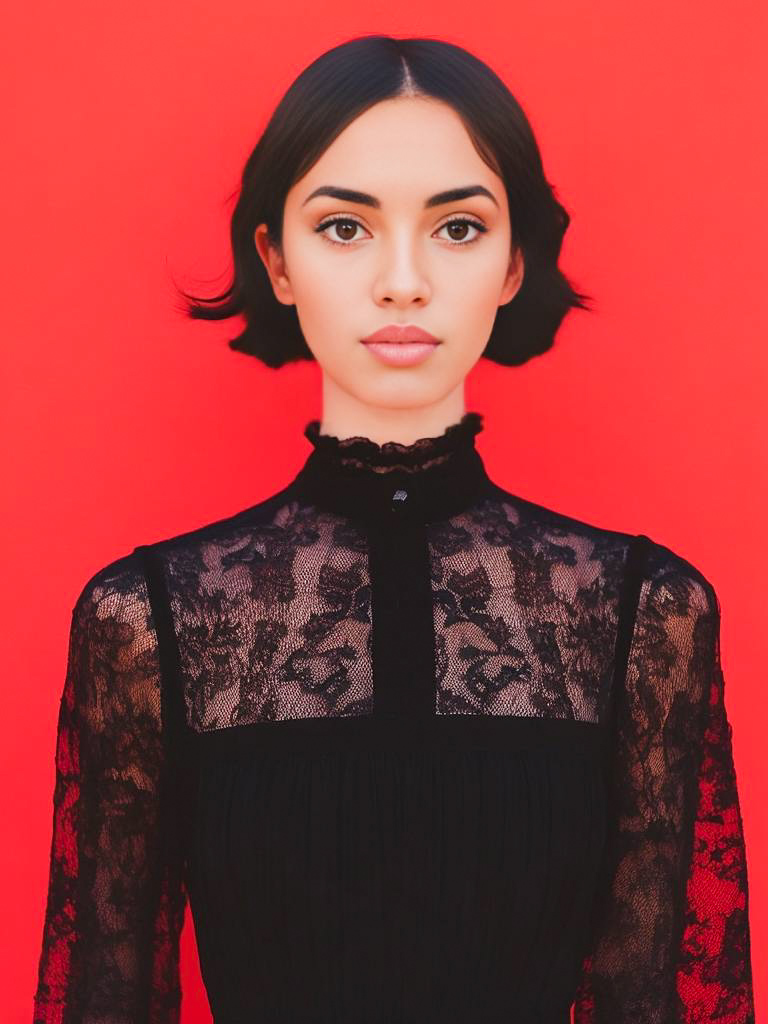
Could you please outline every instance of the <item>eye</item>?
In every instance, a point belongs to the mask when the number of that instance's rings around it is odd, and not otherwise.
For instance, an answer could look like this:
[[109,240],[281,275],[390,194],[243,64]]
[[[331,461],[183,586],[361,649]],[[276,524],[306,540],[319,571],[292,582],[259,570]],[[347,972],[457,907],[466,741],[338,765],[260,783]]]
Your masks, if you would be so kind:
[[455,238],[449,239],[453,245],[467,245],[479,240],[480,236],[488,230],[487,227],[480,222],[473,219],[463,217],[461,218],[454,218],[448,221],[438,230],[442,231],[446,228],[453,228],[457,226],[464,228],[468,226],[476,230],[477,234],[469,239],[463,238],[457,239]]
[[346,237],[344,241],[332,238],[324,233],[328,228],[338,225],[344,225],[347,230],[350,226],[353,230],[362,226],[358,220],[346,216],[327,219],[313,229],[333,245],[346,245],[353,241],[359,240],[353,237]]

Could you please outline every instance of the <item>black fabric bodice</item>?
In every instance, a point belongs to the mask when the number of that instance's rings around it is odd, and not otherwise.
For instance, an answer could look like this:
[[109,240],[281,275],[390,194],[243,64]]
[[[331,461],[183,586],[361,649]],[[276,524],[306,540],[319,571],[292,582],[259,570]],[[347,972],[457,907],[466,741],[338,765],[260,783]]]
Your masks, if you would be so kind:
[[[188,895],[207,994],[216,1024],[569,1024],[572,1003],[577,1024],[680,1024],[706,1002],[729,1000],[729,1022],[752,1020],[745,858],[719,664],[719,609],[712,585],[685,559],[648,538],[600,528],[521,499],[490,480],[475,443],[483,416],[471,411],[441,434],[406,445],[320,434],[317,420],[304,429],[312,450],[296,476],[280,492],[235,516],[135,550],[94,575],[78,599],[61,723],[60,770],[79,782],[80,817],[57,827],[84,851],[78,863],[113,870],[108,909],[86,911],[73,935],[70,977],[56,1002],[53,940],[42,958],[35,1021],[48,1023],[66,998],[92,1022],[173,1021],[178,1011],[178,936]],[[67,866],[54,858],[46,931],[51,936],[64,915]],[[113,861],[82,836],[97,815],[106,816],[120,842]],[[82,759],[74,769],[66,756],[76,738]],[[135,1009],[120,1017],[107,1009],[126,1002]],[[82,868],[69,898],[83,892]],[[104,891],[91,873],[84,889]],[[716,853],[729,846],[727,868]]]

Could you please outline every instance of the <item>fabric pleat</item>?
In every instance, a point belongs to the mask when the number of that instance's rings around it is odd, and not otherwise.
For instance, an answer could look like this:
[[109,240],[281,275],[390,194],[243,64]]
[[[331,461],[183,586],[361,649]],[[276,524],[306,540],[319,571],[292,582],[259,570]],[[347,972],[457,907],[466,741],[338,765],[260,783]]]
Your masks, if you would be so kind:
[[[361,751],[260,756],[252,751],[207,751],[201,762],[191,899],[200,935],[221,937],[223,945],[206,953],[225,972],[211,987],[214,992],[240,991],[239,1006],[215,1005],[216,1022],[264,1019],[273,1024],[302,1021],[407,1023],[447,1019],[486,1021],[536,1019],[534,1008],[546,1005],[553,1022],[567,1009],[571,978],[566,971],[552,987],[551,962],[560,959],[573,974],[575,963],[567,958],[585,918],[600,856],[604,821],[599,746],[588,755],[554,749]],[[227,970],[248,972],[249,990],[227,983]]]

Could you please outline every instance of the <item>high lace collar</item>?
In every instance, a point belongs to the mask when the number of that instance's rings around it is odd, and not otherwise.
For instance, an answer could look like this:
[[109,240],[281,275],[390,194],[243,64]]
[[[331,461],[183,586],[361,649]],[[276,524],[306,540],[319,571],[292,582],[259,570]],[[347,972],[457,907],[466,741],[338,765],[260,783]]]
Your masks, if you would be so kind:
[[320,433],[320,420],[312,420],[305,427],[304,434],[313,448],[294,483],[302,496],[320,507],[341,513],[369,518],[389,518],[426,520],[445,517],[461,511],[474,501],[484,485],[489,482],[482,459],[475,446],[475,437],[483,428],[483,414],[471,411],[438,435],[419,438],[411,444],[390,441],[380,444],[360,435],[344,438]]
[[476,412],[466,412],[458,422],[450,425],[441,435],[422,437],[410,444],[389,441],[379,444],[364,436],[353,436],[341,439],[331,434],[320,434],[320,420],[310,421],[305,428],[304,435],[314,447],[345,467],[362,471],[387,472],[399,469],[409,473],[417,472],[449,459],[461,448],[474,443],[474,436],[483,429],[483,415]]

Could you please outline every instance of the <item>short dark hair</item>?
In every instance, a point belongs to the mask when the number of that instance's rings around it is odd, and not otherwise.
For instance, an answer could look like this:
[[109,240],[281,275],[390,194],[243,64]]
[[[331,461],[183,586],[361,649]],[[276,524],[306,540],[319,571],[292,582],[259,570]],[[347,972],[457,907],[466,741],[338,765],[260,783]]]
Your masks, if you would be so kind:
[[449,103],[459,114],[482,159],[503,179],[507,192],[513,245],[523,250],[524,280],[514,299],[499,308],[483,357],[503,365],[519,365],[551,348],[557,330],[570,307],[590,310],[591,297],[575,291],[557,264],[570,217],[546,179],[537,142],[525,113],[505,84],[484,62],[458,45],[431,38],[400,38],[372,34],[353,38],[323,53],[301,72],[280,101],[244,167],[239,198],[232,214],[230,234],[234,266],[233,280],[225,292],[205,299],[177,289],[188,301],[180,310],[193,319],[219,320],[243,313],[247,327],[228,343],[232,349],[259,358],[269,367],[314,357],[303,336],[295,307],[278,302],[253,238],[258,225],[265,222],[271,243],[281,245],[284,202],[288,191],[310,169],[336,137],[363,112],[379,102],[415,92]]

